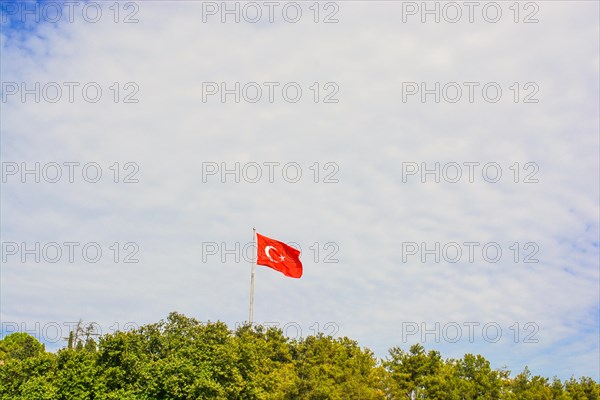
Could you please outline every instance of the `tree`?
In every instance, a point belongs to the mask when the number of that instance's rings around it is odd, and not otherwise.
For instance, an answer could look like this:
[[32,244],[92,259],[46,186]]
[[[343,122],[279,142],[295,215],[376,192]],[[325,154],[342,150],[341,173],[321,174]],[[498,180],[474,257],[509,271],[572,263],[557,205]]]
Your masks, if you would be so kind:
[[320,334],[316,336],[310,336],[293,344],[293,356],[297,377],[297,399],[383,399],[384,395],[377,379],[377,374],[372,374],[378,363],[369,349],[362,350],[356,342],[346,337],[337,339]]
[[394,347],[389,351],[390,357],[382,362],[388,373],[388,377],[386,385],[388,395],[400,399],[410,399],[413,394],[418,398],[425,396],[436,398],[439,392],[446,392],[448,384],[447,380],[452,375],[450,366],[446,368],[439,352],[435,351],[426,352],[422,345],[414,344],[407,353],[398,347]]
[[565,391],[571,399],[576,400],[596,400],[600,399],[600,385],[588,377],[583,377],[578,381],[573,377],[565,382]]
[[26,333],[15,332],[5,337],[4,339],[0,340],[0,359],[4,360],[11,359],[18,359],[22,360],[30,357],[34,357],[44,351],[44,345],[32,336]]
[[70,335],[66,348],[50,354],[35,338],[23,333],[11,334],[0,342],[0,396],[0,400],[47,400],[80,399],[92,400],[208,399],[279,400],[412,399],[467,400],[600,400],[598,383],[590,378],[570,379],[565,382],[532,375],[528,368],[513,378],[507,370],[494,370],[482,355],[465,354],[464,358],[443,360],[440,353],[433,350],[427,351],[417,343],[406,351],[398,347],[391,348],[387,359],[377,360],[369,349],[363,348],[349,338],[335,338],[321,334],[296,340],[289,340],[280,329],[245,325],[232,331],[222,322],[204,323],[177,313],[170,313],[166,319],[134,330],[103,335],[96,341],[93,329],[80,323]]
[[467,400],[474,399],[487,399],[491,400],[499,398],[502,386],[502,382],[498,372],[492,369],[489,362],[485,358],[480,355],[466,354],[463,358],[456,363],[456,375],[460,393],[463,398]]

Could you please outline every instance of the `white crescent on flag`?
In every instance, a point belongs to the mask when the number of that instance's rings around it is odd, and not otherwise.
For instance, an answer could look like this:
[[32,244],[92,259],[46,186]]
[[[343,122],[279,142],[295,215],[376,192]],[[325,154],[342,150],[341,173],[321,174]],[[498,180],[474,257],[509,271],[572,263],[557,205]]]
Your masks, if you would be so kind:
[[272,246],[266,246],[265,249],[265,253],[269,260],[275,263],[277,263],[280,261],[277,261],[270,256],[269,251],[272,249],[276,249]]

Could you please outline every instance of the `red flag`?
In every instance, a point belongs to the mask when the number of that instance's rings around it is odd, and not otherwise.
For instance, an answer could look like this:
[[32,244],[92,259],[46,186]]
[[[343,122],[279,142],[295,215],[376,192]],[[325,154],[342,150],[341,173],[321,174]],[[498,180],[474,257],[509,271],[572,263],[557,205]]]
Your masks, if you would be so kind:
[[281,272],[288,277],[297,278],[301,277],[303,272],[301,260],[299,259],[300,251],[284,243],[261,235],[257,233],[257,264],[269,267]]

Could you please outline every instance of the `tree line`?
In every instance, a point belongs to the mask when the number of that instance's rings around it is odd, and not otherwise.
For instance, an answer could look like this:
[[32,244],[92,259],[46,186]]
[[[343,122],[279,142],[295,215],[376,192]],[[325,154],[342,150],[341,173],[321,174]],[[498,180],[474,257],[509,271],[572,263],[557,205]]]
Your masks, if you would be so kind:
[[406,350],[393,346],[385,359],[377,359],[372,352],[347,337],[335,338],[321,334],[296,340],[287,338],[280,329],[246,325],[231,331],[223,322],[204,323],[177,313],[171,313],[167,319],[132,330],[95,337],[89,328],[71,332],[67,346],[55,353],[47,352],[42,344],[27,333],[13,333],[0,340],[0,400],[152,400],[230,399],[311,400],[428,399],[469,400],[593,400],[600,399],[600,384],[588,377],[572,378],[564,381],[532,375],[528,368],[515,376],[505,369],[493,369],[482,355],[465,354],[461,359],[443,359],[440,353],[433,350],[427,351],[418,343]]

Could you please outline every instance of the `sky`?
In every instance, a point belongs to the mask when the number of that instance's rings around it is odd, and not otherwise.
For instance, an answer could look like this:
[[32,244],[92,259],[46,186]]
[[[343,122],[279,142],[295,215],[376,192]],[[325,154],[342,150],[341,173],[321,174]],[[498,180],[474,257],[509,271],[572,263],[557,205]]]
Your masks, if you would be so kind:
[[2,2],[0,43],[1,205],[2,262],[0,272],[0,316],[3,336],[16,330],[30,332],[55,350],[76,321],[94,322],[103,334],[155,322],[176,311],[203,321],[224,321],[231,327],[247,322],[253,230],[301,249],[304,276],[295,280],[263,266],[256,267],[254,322],[280,327],[292,338],[320,332],[353,338],[382,358],[393,345],[406,349],[416,343],[456,359],[467,353],[482,354],[496,367],[519,373],[527,365],[534,374],[564,378],[588,376],[600,381],[599,174],[599,3],[594,1],[464,2],[341,1],[335,2],[45,2]]

